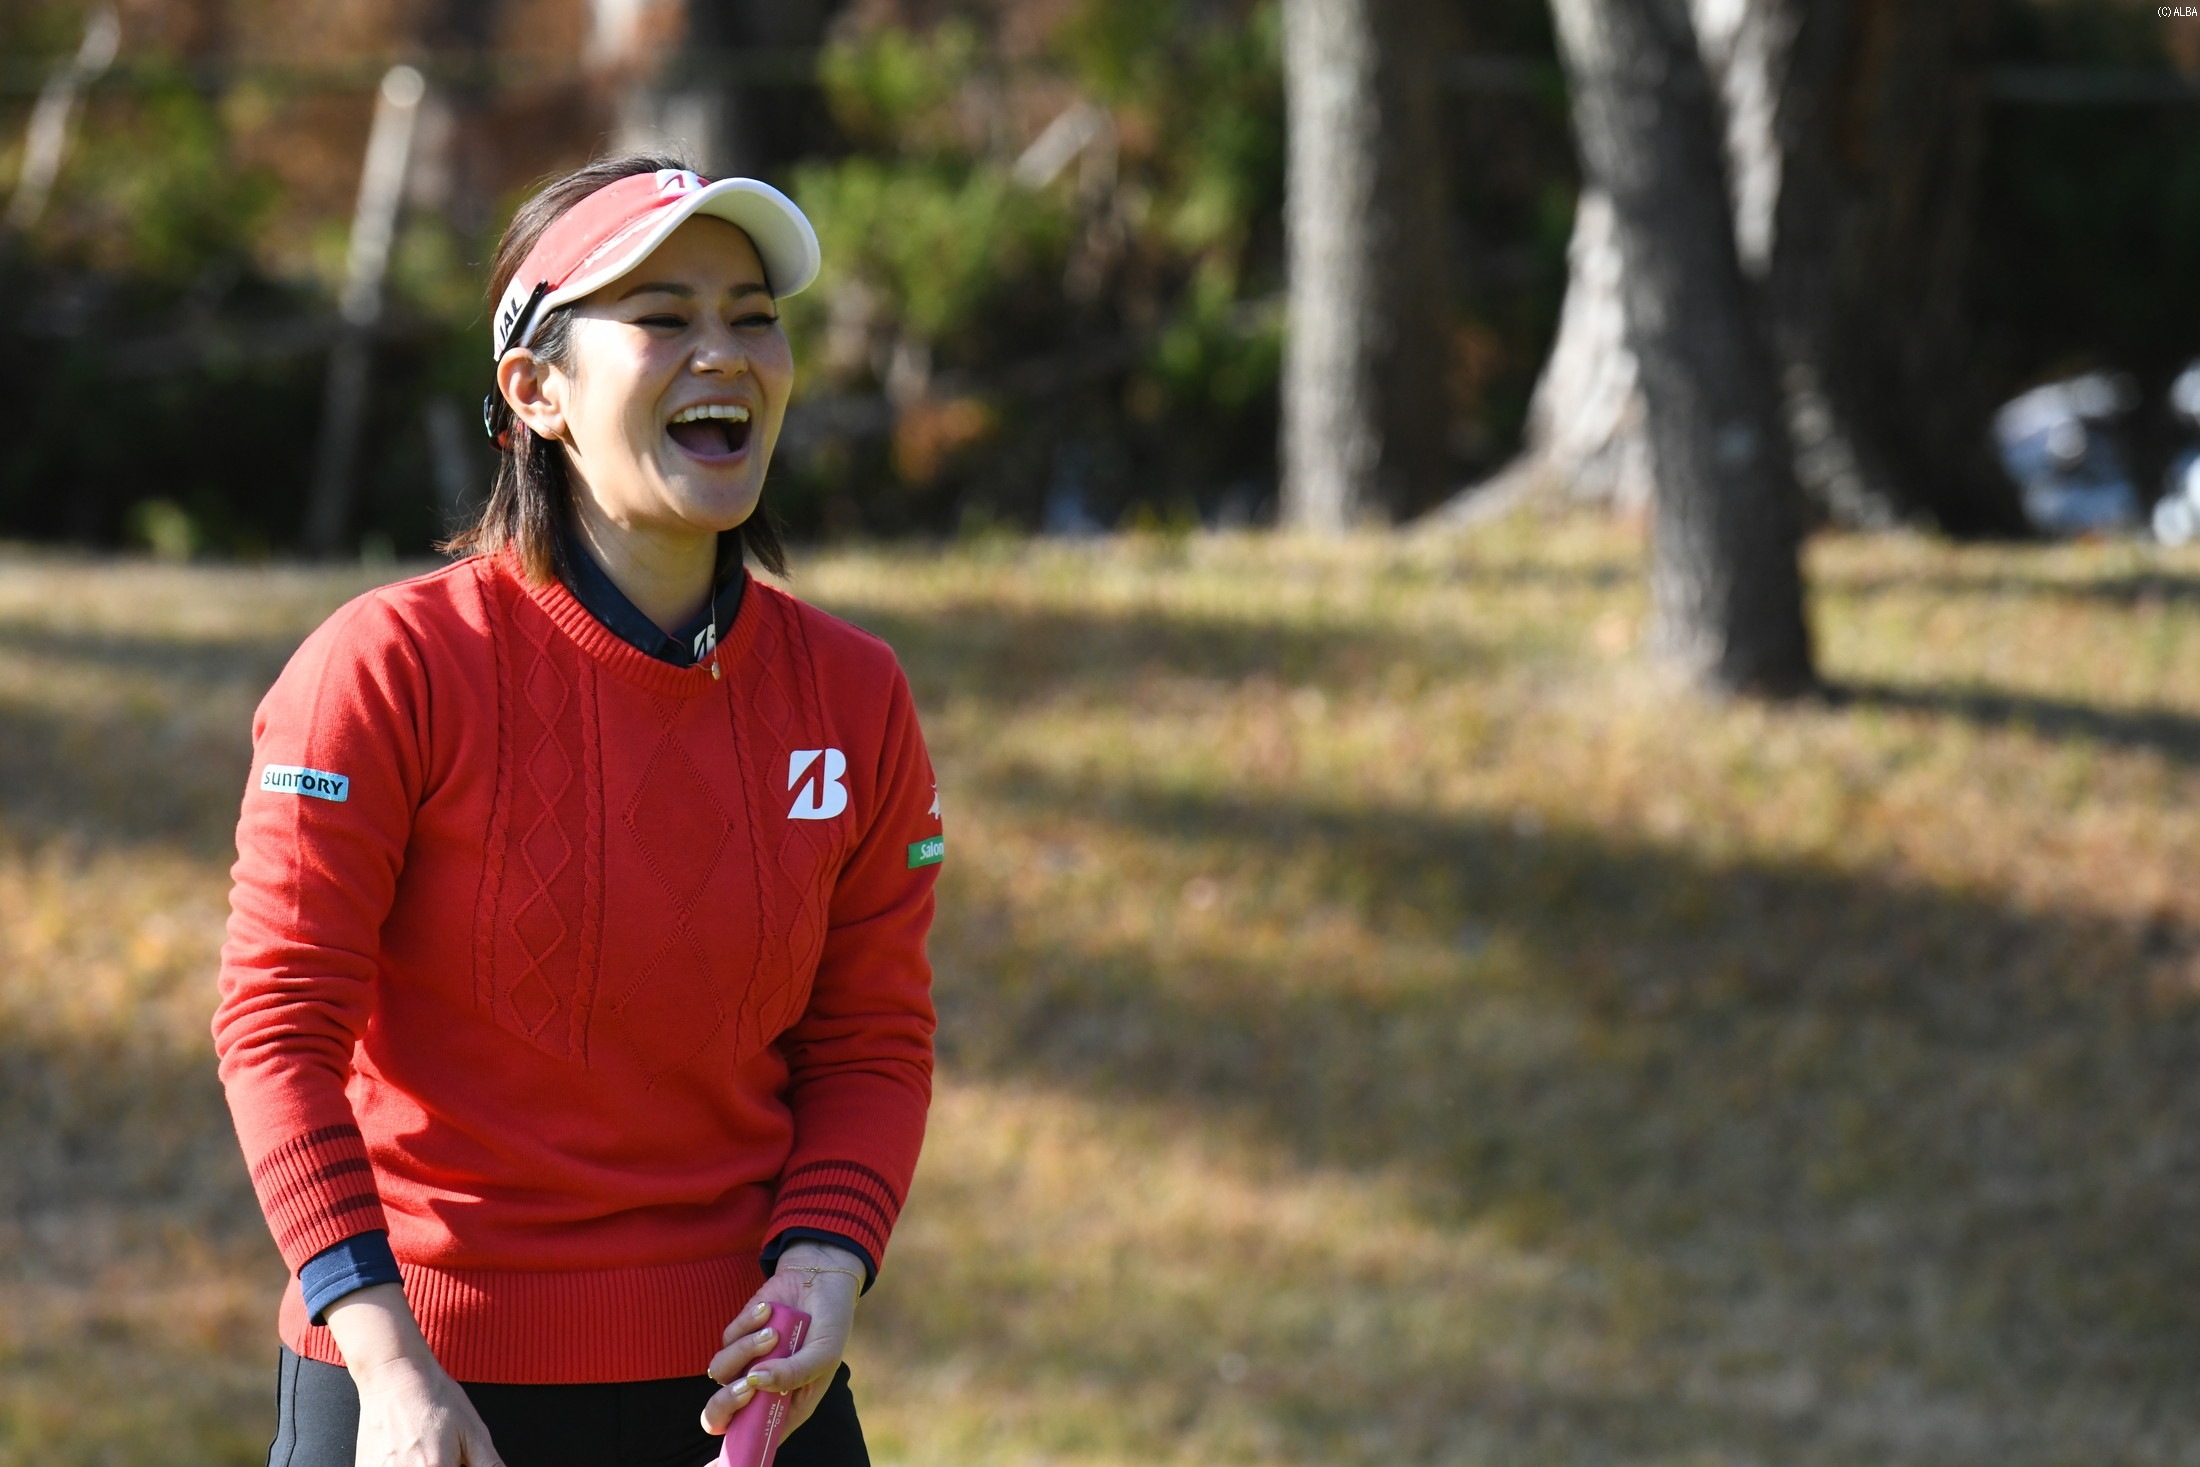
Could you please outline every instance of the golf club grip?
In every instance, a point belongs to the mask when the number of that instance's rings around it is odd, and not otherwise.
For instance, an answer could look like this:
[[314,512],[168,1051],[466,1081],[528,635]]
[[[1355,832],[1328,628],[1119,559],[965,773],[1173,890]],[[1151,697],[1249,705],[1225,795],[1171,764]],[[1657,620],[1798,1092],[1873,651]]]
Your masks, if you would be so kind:
[[[757,1390],[729,1423],[718,1460],[721,1467],[771,1467],[783,1435],[790,1399],[785,1395]],[[767,1325],[777,1334],[774,1346],[757,1360],[784,1359],[799,1351],[807,1336],[812,1316],[799,1310],[774,1302]]]

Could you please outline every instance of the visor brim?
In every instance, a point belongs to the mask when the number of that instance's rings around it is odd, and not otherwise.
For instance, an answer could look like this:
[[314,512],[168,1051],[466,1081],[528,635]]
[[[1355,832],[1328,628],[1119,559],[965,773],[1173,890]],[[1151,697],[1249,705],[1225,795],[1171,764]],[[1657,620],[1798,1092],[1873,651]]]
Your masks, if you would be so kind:
[[586,297],[633,272],[680,226],[700,213],[741,227],[756,248],[775,300],[794,295],[814,283],[821,267],[821,250],[813,226],[794,202],[774,187],[753,178],[722,179],[684,196],[675,204],[646,216],[646,227],[625,238],[614,236],[615,248],[542,298],[516,337],[495,354],[499,361],[506,352],[528,345],[541,320],[554,309]]

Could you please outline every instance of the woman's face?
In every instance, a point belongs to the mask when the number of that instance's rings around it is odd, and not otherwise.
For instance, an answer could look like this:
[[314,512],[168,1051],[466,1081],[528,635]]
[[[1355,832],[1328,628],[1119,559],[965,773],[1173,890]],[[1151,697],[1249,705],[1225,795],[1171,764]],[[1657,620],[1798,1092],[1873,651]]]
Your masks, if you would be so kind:
[[792,357],[758,254],[745,232],[722,220],[698,216],[681,225],[634,272],[575,304],[567,368],[546,367],[515,353],[498,374],[518,414],[536,433],[561,439],[584,492],[607,519],[621,527],[702,534],[736,528],[755,510],[794,379]]

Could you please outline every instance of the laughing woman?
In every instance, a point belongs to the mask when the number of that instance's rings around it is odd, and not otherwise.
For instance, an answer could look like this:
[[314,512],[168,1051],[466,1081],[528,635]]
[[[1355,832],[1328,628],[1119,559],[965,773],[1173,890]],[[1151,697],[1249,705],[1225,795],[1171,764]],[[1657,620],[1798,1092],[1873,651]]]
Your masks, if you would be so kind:
[[[884,644],[747,576],[743,555],[783,571],[782,551],[758,503],[794,373],[776,303],[816,277],[817,239],[793,203],[753,180],[705,181],[668,160],[622,157],[556,179],[518,211],[497,254],[490,428],[504,453],[490,498],[452,566],[352,601],[304,643],[257,712],[215,1031],[222,1076],[252,1179],[292,1279],[282,1304],[276,1467],[694,1467],[713,1458],[728,1420],[760,1391],[789,1397],[783,1467],[867,1462],[842,1353],[913,1174],[929,1100],[933,1025],[925,944],[942,844],[932,775],[904,677]],[[807,1310],[815,1323],[798,1353],[768,1362],[772,1301]]]

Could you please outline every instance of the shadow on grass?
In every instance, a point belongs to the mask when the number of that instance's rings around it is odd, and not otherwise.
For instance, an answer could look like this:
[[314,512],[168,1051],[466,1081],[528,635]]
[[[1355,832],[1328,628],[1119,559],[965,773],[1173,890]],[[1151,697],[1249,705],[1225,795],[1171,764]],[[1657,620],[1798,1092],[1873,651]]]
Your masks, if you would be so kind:
[[[1447,563],[1440,572],[1424,577],[1430,583],[1591,592],[1609,592],[1644,585],[1644,574],[1639,557],[1588,563],[1554,563],[1529,560],[1505,560],[1470,556]],[[1407,578],[1416,577],[1415,567],[1402,565],[1396,573]]]
[[62,838],[81,848],[168,844],[202,857],[219,858],[229,849],[250,756],[249,730],[240,725],[227,734],[178,727],[168,718],[123,712],[73,716],[0,699],[0,831],[27,844]]
[[[1402,663],[1442,676],[1491,670],[1500,660],[1496,650],[1464,630],[1410,631],[1364,626],[1325,626],[1152,611],[1118,613],[1018,611],[1011,616],[992,606],[958,607],[920,617],[846,600],[829,609],[890,643],[920,689],[944,696],[981,695],[1004,709],[1039,702],[1067,690],[1103,697],[1155,676],[1220,683],[1256,679],[1342,691],[1372,685]],[[1505,660],[1519,660],[1534,647],[1510,646]]]
[[67,630],[0,621],[0,655],[13,654],[117,673],[147,675],[184,682],[202,688],[211,685],[253,684],[262,689],[271,684],[303,637],[299,635],[238,637],[192,637]]
[[1857,706],[1958,718],[1984,728],[2012,729],[2054,739],[2088,741],[2112,747],[2152,752],[2183,762],[2200,762],[2200,717],[2158,710],[2120,711],[2073,701],[1976,688],[1921,688],[1882,683],[1848,682],[1829,687],[1827,700],[1836,706]]
[[[1928,1451],[1881,1440],[1882,1460],[2054,1459],[2043,1443],[2086,1439],[2067,1414],[2145,1419],[2177,1399],[2200,1336],[2200,1092],[2200,1011],[2191,999],[2195,933],[2012,909],[1993,899],[1772,862],[1706,863],[1684,851],[1562,830],[1531,839],[1485,821],[1178,790],[1070,784],[1026,770],[970,790],[1002,817],[1040,831],[1102,827],[1258,890],[1290,857],[1317,874],[1312,901],[1344,910],[1381,951],[1439,953],[1418,977],[1338,970],[1333,954],[1251,959],[1235,929],[1278,913],[1229,912],[1213,932],[1146,941],[1020,914],[997,895],[943,913],[942,1044],[948,1064],[1019,1081],[1196,1106],[1321,1165],[1412,1176],[1430,1220],[1493,1223],[1565,1250],[1624,1255],[1652,1281],[1649,1335],[1673,1360],[1772,1359],[1826,1386],[1824,1396],[1776,1421],[1740,1405],[1718,1420],[1679,1400],[1612,1439],[1591,1401],[1541,1403],[1611,1449],[1720,1445],[1791,1461],[1873,1459],[1837,1421],[1865,1382],[1902,1374],[1987,1422]],[[1399,1382],[1400,1394],[1449,1390],[1434,1380]]]
[[273,1312],[285,1272],[252,1196],[209,1053],[114,1032],[33,1032],[0,1016],[0,1317],[7,1331],[0,1344],[0,1461],[83,1467],[161,1461],[233,1467],[264,1461],[272,1429]]
[[202,855],[219,856],[228,849],[249,760],[251,711],[296,646],[298,637],[196,640],[74,632],[0,624],[0,658],[22,659],[34,670],[22,683],[35,690],[40,668],[66,669],[67,685],[42,698],[36,691],[0,696],[0,829],[22,841],[64,837],[87,847],[166,842]]
[[36,1034],[0,1023],[0,1215],[36,1241],[8,1251],[50,1283],[58,1273],[91,1272],[132,1251],[158,1251],[164,1229],[185,1228],[200,1242],[272,1250],[247,1181],[210,1054],[196,1048],[136,1042],[120,1034]]
[[1937,571],[1885,568],[1823,568],[1814,579],[1814,589],[1825,594],[1862,598],[1892,595],[1966,595],[2083,600],[2121,607],[2200,603],[2200,576],[2151,571],[2067,578],[2050,575],[2028,576],[1999,570],[1978,571],[1952,566]]

